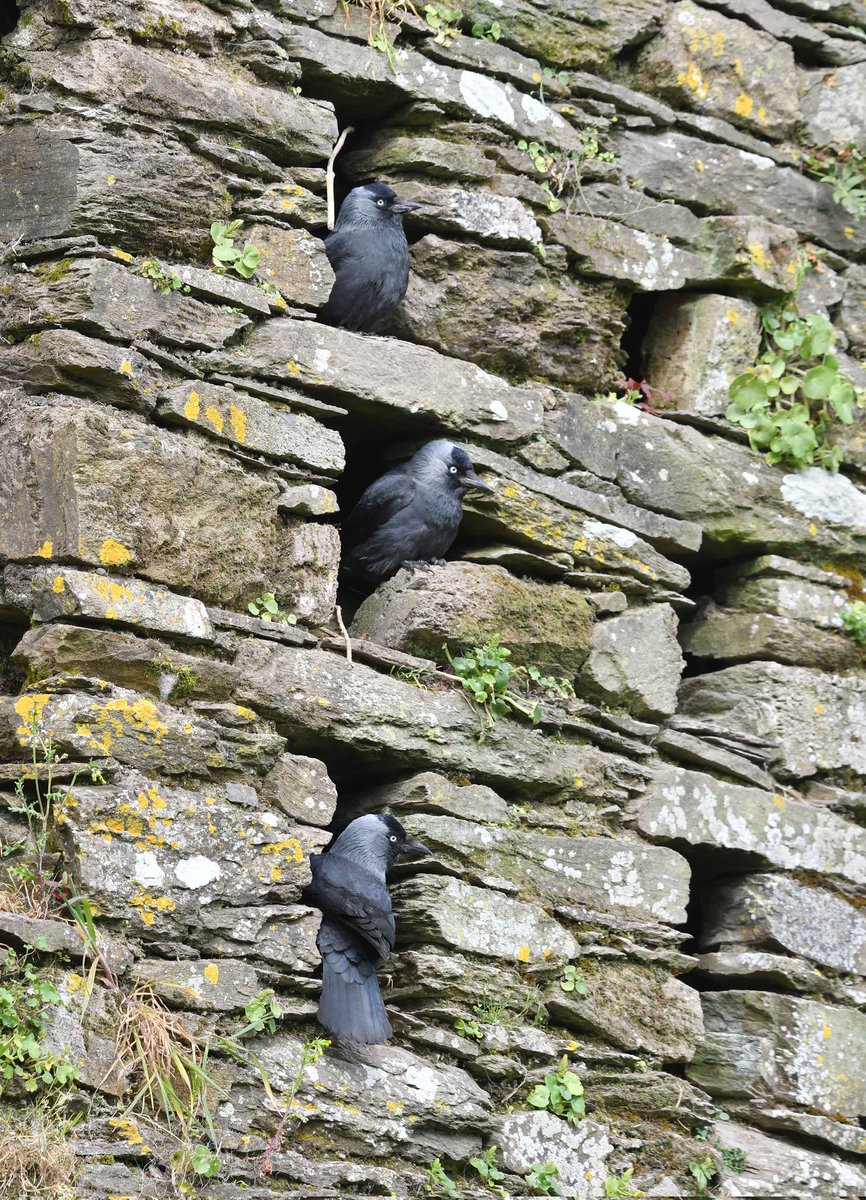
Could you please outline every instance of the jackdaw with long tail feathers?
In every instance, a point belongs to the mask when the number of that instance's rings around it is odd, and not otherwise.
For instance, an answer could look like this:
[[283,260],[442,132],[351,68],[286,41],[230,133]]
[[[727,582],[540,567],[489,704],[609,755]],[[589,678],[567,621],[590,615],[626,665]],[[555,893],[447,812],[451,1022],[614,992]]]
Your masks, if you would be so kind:
[[401,857],[412,854],[425,855],[431,853],[426,846],[412,838],[398,821],[389,815],[368,814],[351,821],[325,855],[311,855],[312,881],[305,891],[305,899],[324,913],[316,943],[322,956],[323,981],[318,1013],[321,1024],[339,1037],[367,1044],[379,1044],[389,1039],[393,1030],[386,1014],[376,974],[377,963],[388,960],[395,941],[395,926],[386,878],[388,869]]
[[408,461],[388,471],[366,489],[343,525],[341,533],[343,548],[341,571],[347,581],[365,586],[375,586],[392,576],[403,565],[440,560],[454,542],[462,520],[462,497],[472,489],[492,492],[491,486],[478,476],[467,453],[446,439],[429,442]]
[[409,274],[409,250],[402,223],[404,214],[420,207],[417,203],[401,199],[388,185],[371,183],[352,189],[343,202],[333,231],[325,240],[325,250],[335,275],[335,281],[327,303],[319,310],[318,319],[326,324],[364,333],[377,333],[387,325],[407,291]]

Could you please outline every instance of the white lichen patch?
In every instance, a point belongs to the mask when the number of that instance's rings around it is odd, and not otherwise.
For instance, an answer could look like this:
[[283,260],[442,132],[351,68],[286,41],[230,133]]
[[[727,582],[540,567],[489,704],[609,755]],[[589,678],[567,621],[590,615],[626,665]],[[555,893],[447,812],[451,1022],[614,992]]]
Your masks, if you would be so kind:
[[785,475],[782,481],[781,489],[783,498],[806,518],[821,520],[834,525],[866,528],[866,495],[856,487],[843,475],[829,472],[817,467],[808,467],[798,472]]
[[222,875],[222,871],[218,863],[202,855],[196,855],[176,863],[174,874],[182,886],[195,890],[206,886],[217,879]]
[[460,75],[459,84],[460,93],[466,104],[481,117],[493,117],[513,127],[515,114],[505,89],[502,85],[487,77],[474,72],[462,71]]

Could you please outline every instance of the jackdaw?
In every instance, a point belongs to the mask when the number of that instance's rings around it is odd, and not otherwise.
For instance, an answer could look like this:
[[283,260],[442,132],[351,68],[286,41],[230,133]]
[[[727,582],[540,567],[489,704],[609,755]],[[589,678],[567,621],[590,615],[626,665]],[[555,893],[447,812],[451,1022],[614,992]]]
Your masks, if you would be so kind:
[[388,960],[395,941],[395,926],[386,879],[388,869],[403,855],[432,853],[425,845],[411,838],[401,824],[390,815],[368,814],[351,821],[325,855],[311,855],[312,882],[305,890],[304,899],[322,910],[323,916],[317,940],[323,963],[323,981],[318,1013],[321,1024],[338,1036],[362,1043],[377,1044],[386,1041],[392,1032],[375,974],[378,962]]
[[407,462],[388,471],[366,489],[342,526],[343,559],[341,569],[345,579],[365,585],[376,585],[392,576],[402,565],[440,560],[456,539],[462,516],[462,498],[470,489],[493,490],[476,472],[467,453],[446,439],[429,442]]
[[319,310],[318,319],[326,324],[364,333],[376,333],[386,326],[406,293],[409,273],[408,246],[402,223],[403,214],[422,206],[416,203],[403,200],[388,186],[380,183],[371,183],[352,189],[344,200],[334,230],[325,240],[325,250],[335,274],[335,281],[327,303]]

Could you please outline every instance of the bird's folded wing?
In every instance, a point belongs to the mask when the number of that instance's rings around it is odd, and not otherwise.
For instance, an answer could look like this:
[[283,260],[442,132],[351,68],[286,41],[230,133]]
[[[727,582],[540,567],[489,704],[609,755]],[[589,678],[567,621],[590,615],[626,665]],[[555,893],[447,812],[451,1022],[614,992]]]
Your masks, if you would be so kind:
[[328,966],[347,982],[364,984],[376,970],[376,955],[371,953],[371,947],[354,932],[335,919],[325,919],[322,923],[317,942],[322,956],[326,959]]
[[381,958],[387,960],[395,940],[395,927],[387,888],[370,873],[359,869],[344,860],[336,861],[328,855],[322,857],[305,892],[306,898],[329,916],[338,920],[373,946]]
[[416,496],[416,484],[412,477],[404,472],[401,467],[385,474],[368,487],[343,525],[342,532],[346,545],[359,545],[397,513],[408,506]]

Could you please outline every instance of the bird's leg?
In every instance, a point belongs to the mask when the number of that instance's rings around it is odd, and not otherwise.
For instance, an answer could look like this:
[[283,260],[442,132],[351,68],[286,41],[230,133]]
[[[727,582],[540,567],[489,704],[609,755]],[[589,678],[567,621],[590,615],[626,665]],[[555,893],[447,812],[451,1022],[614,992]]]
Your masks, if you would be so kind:
[[393,986],[393,976],[389,973],[377,973],[377,979],[381,987],[388,989]]
[[401,565],[402,569],[407,569],[411,571],[431,571],[433,564],[426,560],[406,560]]

